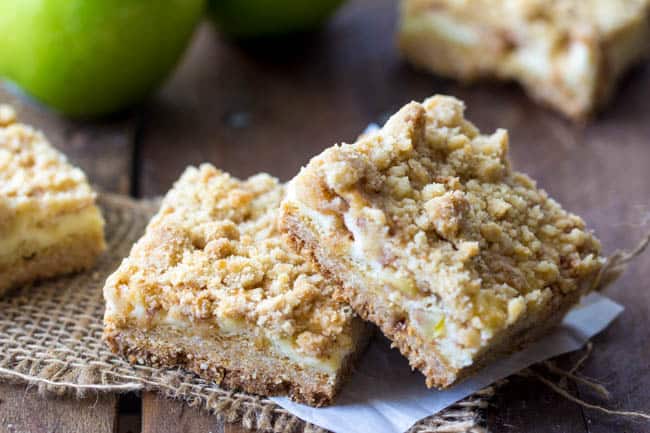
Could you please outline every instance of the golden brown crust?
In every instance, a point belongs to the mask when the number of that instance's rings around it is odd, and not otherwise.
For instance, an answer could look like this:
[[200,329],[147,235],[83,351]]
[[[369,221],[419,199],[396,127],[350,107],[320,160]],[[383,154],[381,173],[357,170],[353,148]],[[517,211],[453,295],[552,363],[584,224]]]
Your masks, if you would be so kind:
[[[282,208],[281,225],[294,239],[294,243],[309,250],[328,273],[341,283],[343,297],[363,317],[377,324],[409,358],[412,366],[425,372],[429,386],[449,386],[487,359],[521,343],[516,339],[503,339],[517,333],[532,319],[541,328],[560,311],[566,311],[585,291],[602,265],[599,242],[586,228],[582,219],[563,210],[527,177],[512,170],[507,159],[508,142],[505,130],[484,136],[462,116],[464,106],[453,98],[436,96],[421,104],[411,103],[394,115],[382,130],[361,138],[357,143],[332,147],[313,159],[290,183]],[[537,327],[522,334],[522,342],[538,331]]]
[[103,249],[103,237],[99,232],[87,235],[70,236],[56,245],[40,250],[28,258],[19,257],[13,262],[0,267],[0,297],[12,288],[40,280],[90,269]]
[[292,362],[275,353],[265,353],[249,347],[250,341],[246,339],[234,339],[226,345],[223,341],[204,341],[202,345],[188,344],[187,335],[175,334],[173,329],[158,328],[148,332],[136,329],[117,329],[108,326],[103,337],[113,352],[125,357],[129,362],[147,365],[158,368],[174,368],[181,367],[194,373],[206,380],[214,382],[224,389],[233,390],[268,396],[287,395],[294,401],[316,407],[329,406],[352,371],[369,340],[370,328],[366,327],[360,328],[357,340],[359,350],[351,353],[345,358],[339,370],[334,374],[329,374],[310,367]]

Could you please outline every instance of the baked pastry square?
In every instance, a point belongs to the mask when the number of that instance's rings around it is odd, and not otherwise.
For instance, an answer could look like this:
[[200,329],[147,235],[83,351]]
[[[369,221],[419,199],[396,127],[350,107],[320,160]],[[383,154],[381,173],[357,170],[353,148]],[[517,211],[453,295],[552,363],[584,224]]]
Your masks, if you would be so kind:
[[161,367],[184,367],[224,387],[265,395],[289,394],[296,401],[315,406],[325,405],[331,402],[364,344],[369,329],[344,302],[332,299],[333,286],[302,253],[290,249],[277,227],[277,216],[284,188],[277,180],[265,174],[259,174],[241,182],[207,164],[197,168],[188,168],[163,201],[162,207],[116,272],[108,278],[104,291],[106,301],[105,338],[113,351],[127,357],[129,361]]
[[17,286],[37,280],[86,269],[93,265],[97,257],[105,248],[103,229],[104,223],[100,212],[95,203],[96,195],[90,187],[84,174],[81,170],[70,165],[64,156],[50,145],[44,136],[27,125],[16,123],[14,110],[5,105],[0,105],[0,295]]
[[355,143],[331,147],[312,159],[289,184],[280,222],[299,248],[310,252],[322,268],[342,285],[342,295],[362,318],[374,322],[410,362],[411,366],[422,371],[429,386],[448,387],[500,354],[511,352],[550,329],[589,289],[603,263],[599,242],[588,232],[582,219],[566,212],[526,175],[511,170],[508,160],[508,134],[504,129],[485,136],[463,117],[464,105],[453,97],[435,96],[422,103],[411,102],[394,115],[381,130],[362,137]]
[[625,70],[647,53],[650,42],[650,1],[645,0],[402,0],[399,36],[399,44],[404,55],[416,65],[440,74],[465,81],[471,81],[486,77],[518,81],[533,97],[573,118],[582,119],[607,102],[616,87],[616,82]]

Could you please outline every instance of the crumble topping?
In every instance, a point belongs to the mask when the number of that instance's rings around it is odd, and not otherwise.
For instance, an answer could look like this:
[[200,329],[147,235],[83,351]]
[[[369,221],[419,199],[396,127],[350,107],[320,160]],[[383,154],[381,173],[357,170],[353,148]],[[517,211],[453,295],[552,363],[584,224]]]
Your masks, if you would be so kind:
[[133,248],[130,255],[107,281],[107,320],[138,320],[142,326],[151,326],[160,315],[172,314],[177,321],[215,325],[221,332],[260,332],[271,337],[290,341],[297,352],[320,358],[352,344],[351,333],[353,313],[347,305],[333,299],[331,285],[304,256],[291,250],[278,229],[276,219],[284,187],[266,173],[241,181],[206,164],[197,168],[188,168],[163,201],[160,211],[151,221],[144,236]]
[[[387,299],[398,317],[425,339],[434,340],[447,336],[459,347],[477,349],[497,332],[513,323],[530,309],[542,308],[551,297],[583,289],[602,265],[599,242],[586,228],[582,219],[565,211],[527,176],[512,170],[508,158],[508,133],[500,129],[490,135],[481,135],[477,128],[463,117],[464,105],[453,97],[435,96],[421,104],[412,102],[391,118],[381,130],[362,137],[355,143],[331,147],[313,159],[290,184],[284,210],[300,212],[316,227],[320,243],[364,277],[367,285],[361,290],[380,290],[376,295]],[[459,363],[466,365],[471,361],[464,357]]]
[[84,174],[81,170],[70,165],[64,155],[53,148],[41,133],[26,125],[15,123],[15,111],[7,105],[0,105],[0,230],[3,222],[9,226],[9,216],[16,218],[23,214],[39,214],[41,218],[52,218],[64,213],[75,212],[95,203],[95,194],[91,189]]

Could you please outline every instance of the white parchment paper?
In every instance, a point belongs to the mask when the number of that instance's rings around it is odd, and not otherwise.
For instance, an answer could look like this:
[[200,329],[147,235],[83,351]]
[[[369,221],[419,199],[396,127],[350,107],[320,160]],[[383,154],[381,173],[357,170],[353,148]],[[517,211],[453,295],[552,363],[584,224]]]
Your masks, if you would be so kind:
[[496,381],[506,377],[536,363],[561,354],[579,349],[593,336],[604,329],[623,311],[623,307],[602,295],[594,293],[588,296],[566,316],[561,325],[551,334],[521,351],[491,364],[469,379],[450,389],[443,391],[427,389],[421,373],[411,371],[407,361],[395,350],[390,349],[387,340],[380,338],[373,341],[358,368],[337,399],[334,406],[323,408],[315,408],[295,403],[285,397],[276,397],[271,399],[300,418],[337,433],[402,433],[420,419],[434,414]]

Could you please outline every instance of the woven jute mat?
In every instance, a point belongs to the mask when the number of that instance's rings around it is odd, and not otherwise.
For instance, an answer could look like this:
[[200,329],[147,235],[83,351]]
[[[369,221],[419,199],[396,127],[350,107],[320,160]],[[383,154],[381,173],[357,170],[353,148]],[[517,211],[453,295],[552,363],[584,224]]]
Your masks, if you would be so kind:
[[[0,380],[22,383],[37,387],[41,393],[85,397],[94,392],[156,391],[164,395],[210,411],[229,423],[241,423],[245,428],[275,432],[323,432],[320,428],[302,421],[266,398],[238,392],[228,392],[183,370],[163,370],[130,364],[111,353],[101,339],[104,307],[102,288],[106,278],[129,252],[132,245],[142,234],[149,219],[156,209],[156,201],[136,201],[117,195],[101,195],[100,202],[107,225],[106,230],[108,249],[91,272],[57,279],[22,288],[0,299]],[[494,391],[488,388],[420,422],[409,431],[414,433],[435,432],[483,432],[482,413]]]

